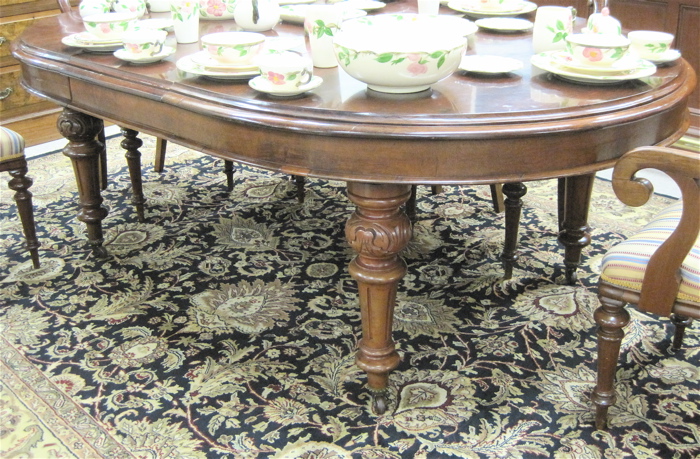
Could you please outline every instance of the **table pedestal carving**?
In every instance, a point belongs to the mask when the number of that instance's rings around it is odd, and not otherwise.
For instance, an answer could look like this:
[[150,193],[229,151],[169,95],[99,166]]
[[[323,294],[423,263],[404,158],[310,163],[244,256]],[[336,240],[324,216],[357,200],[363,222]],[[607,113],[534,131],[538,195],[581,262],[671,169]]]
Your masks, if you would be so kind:
[[63,150],[63,154],[71,159],[79,193],[81,209],[78,213],[78,219],[86,224],[89,242],[95,255],[102,259],[109,255],[103,245],[103,235],[101,222],[107,215],[108,211],[102,204],[103,200],[100,193],[101,189],[101,179],[100,156],[104,148],[103,144],[95,138],[103,128],[103,122],[99,119],[65,107],[57,122],[58,130],[69,142]]
[[358,255],[349,265],[350,274],[357,281],[362,320],[362,335],[356,360],[358,366],[367,373],[369,387],[374,396],[373,404],[375,411],[381,414],[386,410],[386,390],[390,371],[397,367],[400,359],[392,339],[393,315],[398,284],[406,272],[406,264],[397,254],[408,244],[412,233],[410,220],[400,207],[410,198],[411,185],[386,185],[350,182],[348,186],[348,197],[358,206],[346,225],[346,238]]

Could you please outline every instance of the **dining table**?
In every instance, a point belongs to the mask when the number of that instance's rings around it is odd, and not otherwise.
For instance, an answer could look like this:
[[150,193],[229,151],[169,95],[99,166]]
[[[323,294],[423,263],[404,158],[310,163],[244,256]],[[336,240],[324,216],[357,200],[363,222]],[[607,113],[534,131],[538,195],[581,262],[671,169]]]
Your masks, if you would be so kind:
[[[376,413],[386,410],[389,376],[401,361],[392,338],[392,319],[398,286],[408,269],[400,254],[412,238],[412,226],[404,208],[414,185],[460,185],[505,184],[506,197],[516,204],[525,192],[524,182],[555,178],[559,180],[560,241],[564,248],[564,270],[572,282],[584,247],[590,243],[588,211],[595,172],[612,167],[621,155],[638,146],[671,145],[684,134],[689,125],[688,98],[696,83],[695,72],[683,58],[659,66],[651,76],[612,82],[574,81],[532,65],[532,30],[504,31],[480,29],[470,40],[466,55],[500,56],[520,60],[522,68],[502,73],[458,70],[420,93],[394,94],[373,91],[338,67],[313,69],[323,82],[314,89],[294,97],[279,97],[254,90],[246,78],[216,78],[183,70],[177,61],[201,51],[200,43],[177,44],[172,32],[165,43],[176,51],[157,63],[135,64],[121,60],[112,54],[64,44],[63,38],[86,30],[77,11],[35,21],[14,43],[13,54],[21,64],[23,85],[30,91],[63,107],[57,128],[68,141],[64,153],[73,163],[80,199],[78,217],[87,226],[87,238],[96,256],[109,256],[103,244],[102,222],[108,214],[101,197],[100,156],[103,146],[96,138],[106,120],[123,128],[127,160],[137,184],[140,171],[139,132],[153,135],[225,160],[301,177],[313,177],[347,182],[347,196],[356,205],[345,226],[345,238],[356,254],[349,264],[349,273],[357,283],[363,329],[355,362],[366,374]],[[280,21],[265,37],[297,39],[307,48],[302,25],[297,21]],[[233,20],[201,20],[199,34],[241,30]],[[415,0],[397,0],[367,14],[416,12]],[[137,205],[143,205],[143,192],[135,187]],[[443,5],[439,14],[462,14]],[[534,20],[533,11],[522,17]],[[151,16],[169,18],[167,12]]]

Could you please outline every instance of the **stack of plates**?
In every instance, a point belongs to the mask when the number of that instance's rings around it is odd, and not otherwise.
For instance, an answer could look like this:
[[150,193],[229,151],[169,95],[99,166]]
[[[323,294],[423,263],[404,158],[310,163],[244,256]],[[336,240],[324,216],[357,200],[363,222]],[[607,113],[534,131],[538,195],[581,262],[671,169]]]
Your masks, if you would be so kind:
[[573,60],[569,54],[563,51],[549,51],[532,56],[531,63],[535,66],[570,81],[587,84],[614,84],[625,81],[651,76],[656,72],[656,67],[653,63],[630,55],[622,58],[610,67],[601,67],[581,64]]
[[66,45],[83,49],[92,52],[113,52],[123,47],[121,39],[102,39],[86,31],[84,32],[76,33],[62,38],[62,43]]
[[179,70],[213,79],[225,80],[240,79],[249,79],[258,76],[260,73],[258,66],[249,66],[245,67],[222,63],[211,57],[207,51],[201,51],[196,53],[182,58],[177,61],[176,65]]
[[537,9],[537,5],[532,2],[520,0],[507,0],[497,5],[491,6],[487,6],[477,0],[450,0],[447,5],[451,9],[464,13],[469,16],[479,18],[506,16],[514,16],[529,13]]

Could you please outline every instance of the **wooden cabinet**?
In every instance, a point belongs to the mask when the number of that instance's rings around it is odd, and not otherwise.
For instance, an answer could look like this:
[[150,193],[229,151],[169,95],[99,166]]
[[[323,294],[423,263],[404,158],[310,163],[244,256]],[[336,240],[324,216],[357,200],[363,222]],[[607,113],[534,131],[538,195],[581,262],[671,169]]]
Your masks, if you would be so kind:
[[60,110],[55,104],[33,95],[23,89],[20,83],[20,67],[11,54],[10,47],[13,40],[17,37],[35,20],[60,13],[57,0],[0,0],[0,119],[3,125],[20,133],[25,139],[27,146],[33,145],[60,138],[55,125]]
[[[700,0],[609,0],[610,13],[620,20],[624,28],[631,30],[652,30],[665,31],[675,35],[674,47],[680,51],[684,59],[692,65],[696,72],[700,77]],[[690,107],[692,119],[692,126],[690,134],[696,137],[700,136],[700,87],[696,87],[690,98]]]

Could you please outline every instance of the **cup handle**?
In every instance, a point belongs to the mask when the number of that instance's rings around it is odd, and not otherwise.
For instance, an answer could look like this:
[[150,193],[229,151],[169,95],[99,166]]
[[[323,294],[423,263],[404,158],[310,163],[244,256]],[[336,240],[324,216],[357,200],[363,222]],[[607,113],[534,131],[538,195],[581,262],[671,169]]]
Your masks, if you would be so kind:
[[151,55],[156,55],[160,53],[161,53],[163,46],[163,42],[157,42],[155,43],[150,43],[153,45],[153,49],[152,50]]
[[311,80],[312,76],[312,72],[305,68],[301,73],[299,78],[300,85],[302,85],[306,84]]

